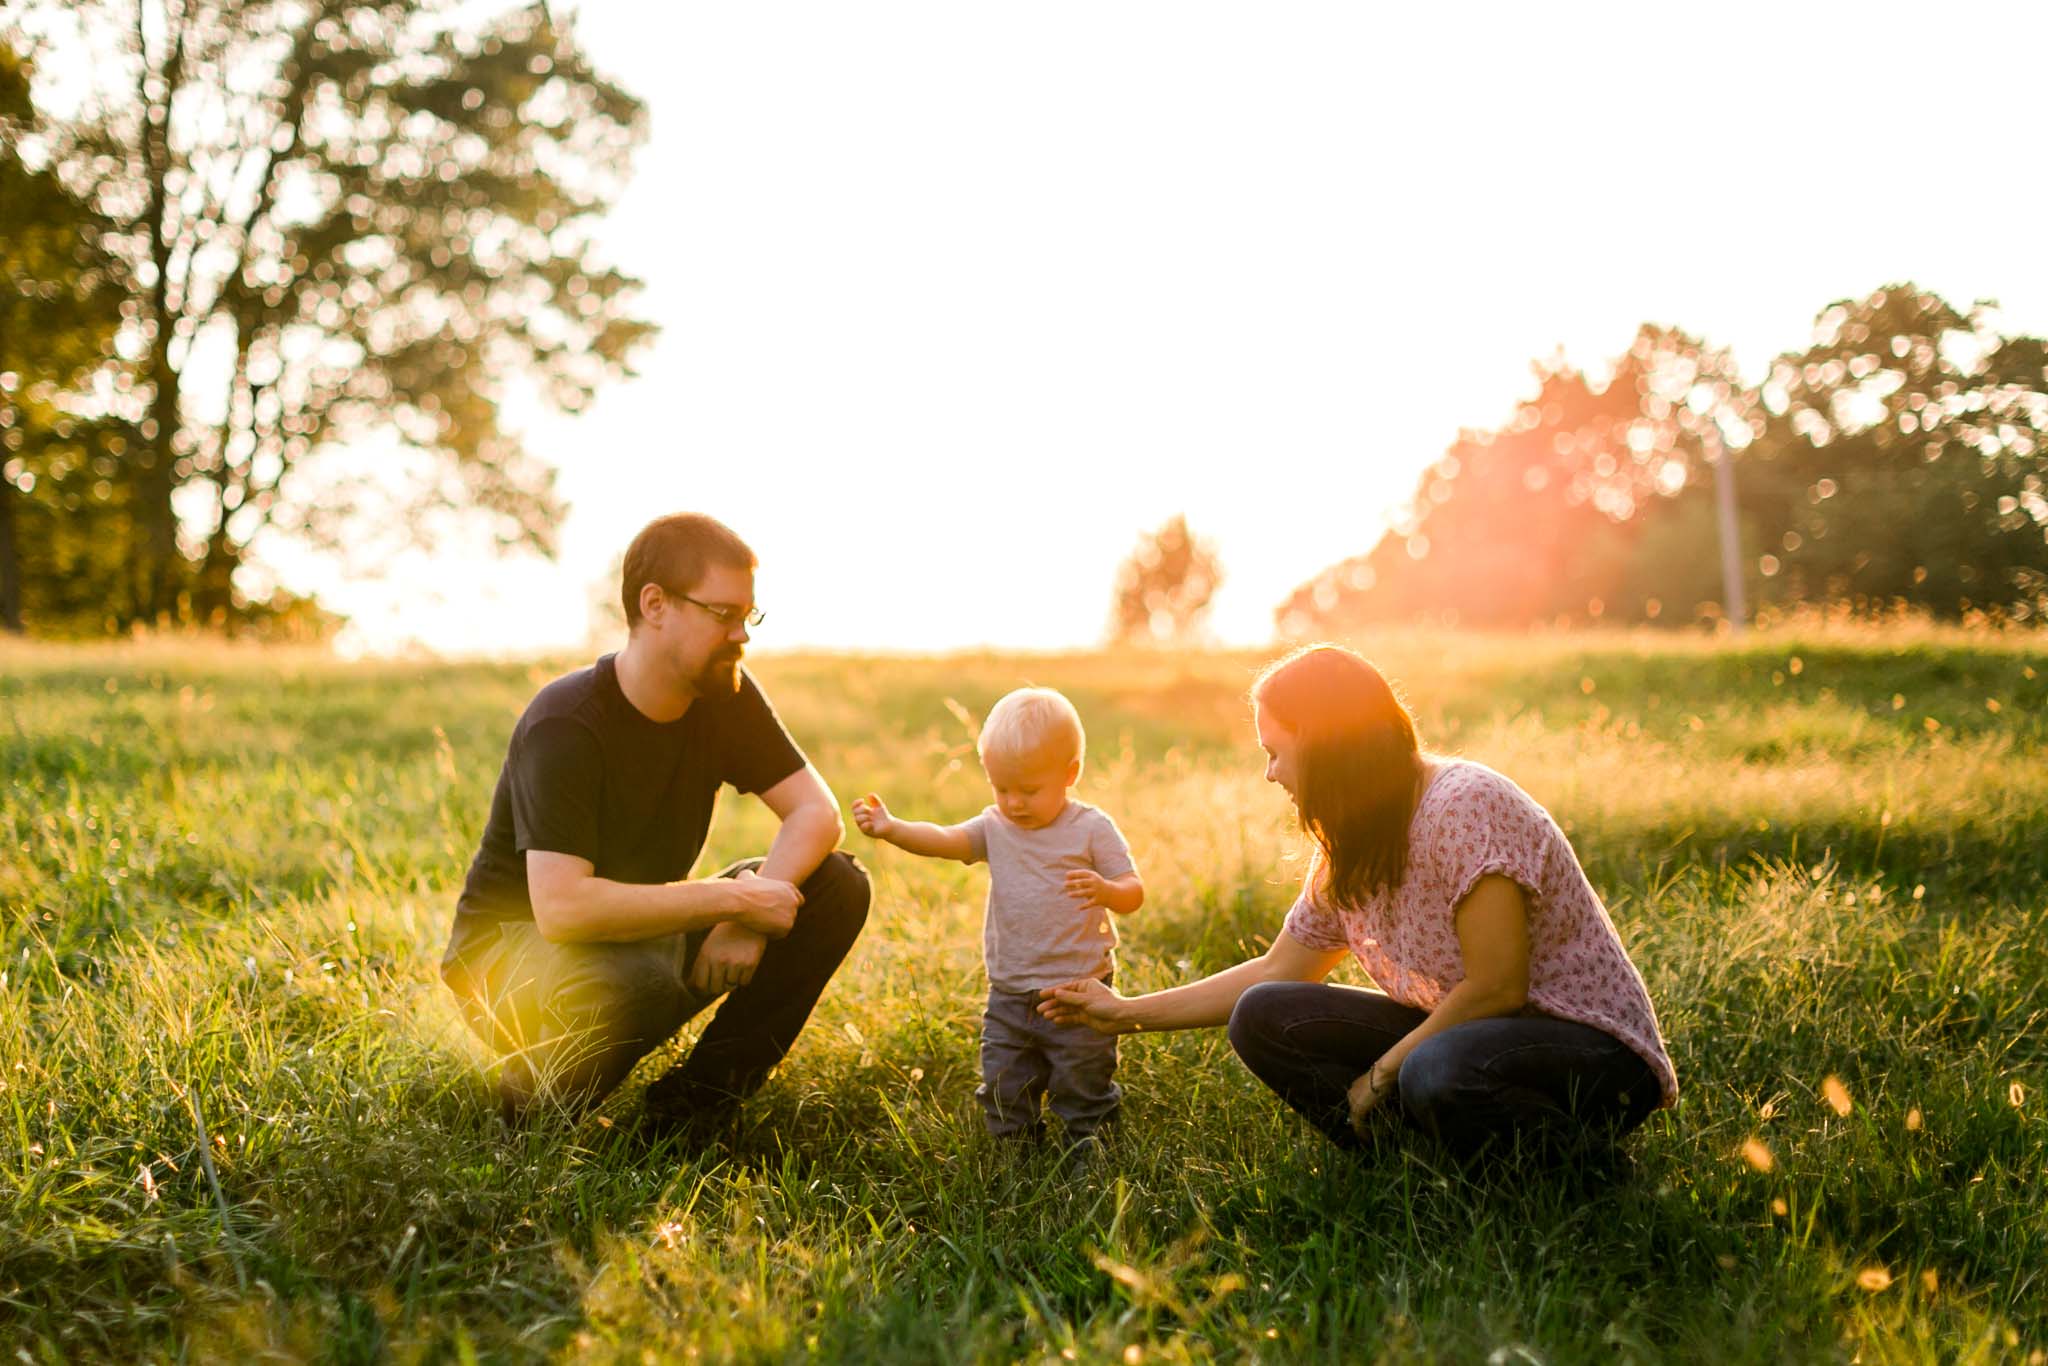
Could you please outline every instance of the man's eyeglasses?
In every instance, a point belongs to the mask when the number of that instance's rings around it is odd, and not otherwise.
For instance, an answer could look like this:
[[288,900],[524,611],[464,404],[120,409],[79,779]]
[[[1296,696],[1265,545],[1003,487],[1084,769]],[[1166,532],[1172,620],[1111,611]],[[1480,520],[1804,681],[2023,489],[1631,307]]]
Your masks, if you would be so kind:
[[723,626],[729,628],[736,622],[743,620],[748,627],[758,627],[765,619],[765,613],[757,607],[743,608],[735,605],[709,603],[673,590],[666,590],[672,596],[698,607]]

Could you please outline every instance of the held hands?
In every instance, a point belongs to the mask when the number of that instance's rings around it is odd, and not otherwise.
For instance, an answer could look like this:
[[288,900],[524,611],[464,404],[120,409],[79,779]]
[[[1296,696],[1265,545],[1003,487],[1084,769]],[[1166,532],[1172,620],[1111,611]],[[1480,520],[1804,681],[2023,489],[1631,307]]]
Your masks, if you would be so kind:
[[1352,1130],[1362,1139],[1366,1137],[1368,1116],[1395,1094],[1397,1073],[1390,1072],[1383,1077],[1380,1062],[1376,1063],[1354,1080],[1348,1090],[1349,1123]]
[[[734,927],[765,938],[782,938],[793,927],[798,907],[802,904],[803,896],[794,884],[782,880],[762,877],[748,869],[729,880],[732,894],[735,899],[734,913],[728,923]],[[714,932],[727,926],[721,925],[714,928]]]
[[688,985],[698,994],[712,997],[748,984],[754,974],[769,938],[780,938],[790,932],[804,897],[794,884],[779,879],[765,878],[752,870],[743,870],[727,882],[734,902],[732,918],[713,926],[707,933],[691,967]]
[[1119,1012],[1126,999],[1097,978],[1081,978],[1042,990],[1038,1013],[1057,1024],[1084,1024],[1100,1033],[1115,1035],[1133,1031],[1136,1026],[1121,1019]]
[[714,997],[746,985],[753,977],[767,942],[763,936],[732,921],[713,926],[700,947],[690,970],[688,984],[693,993],[706,997]]
[[895,822],[878,795],[870,793],[852,802],[852,813],[857,827],[870,838],[887,839]]

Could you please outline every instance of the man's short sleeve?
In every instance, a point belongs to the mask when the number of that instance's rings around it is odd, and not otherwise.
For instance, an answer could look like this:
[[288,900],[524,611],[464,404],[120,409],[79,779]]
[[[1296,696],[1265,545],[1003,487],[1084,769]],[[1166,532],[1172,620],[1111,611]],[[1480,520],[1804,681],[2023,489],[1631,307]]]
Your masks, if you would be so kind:
[[973,863],[986,862],[988,858],[988,842],[987,833],[990,822],[998,818],[991,805],[958,827],[968,838],[971,856],[968,862]]
[[807,760],[750,674],[742,670],[739,690],[719,719],[725,762],[721,779],[742,793],[760,794],[802,769]]
[[601,847],[599,832],[603,774],[602,753],[596,736],[582,724],[567,717],[548,717],[537,722],[516,738],[508,763],[516,851],[539,850],[567,854],[598,864]]
[[1127,843],[1112,818],[1098,809],[1091,818],[1089,833],[1089,849],[1091,865],[1098,876],[1113,880],[1137,872]]

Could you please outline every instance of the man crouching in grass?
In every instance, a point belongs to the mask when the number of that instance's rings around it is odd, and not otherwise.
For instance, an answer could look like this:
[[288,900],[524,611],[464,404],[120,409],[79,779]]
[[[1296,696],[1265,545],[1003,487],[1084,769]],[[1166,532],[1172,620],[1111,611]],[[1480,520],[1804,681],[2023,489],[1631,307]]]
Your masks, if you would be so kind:
[[[728,527],[705,515],[661,517],[639,532],[624,557],[622,598],[630,633],[624,649],[543,687],[515,725],[481,842],[459,901],[442,971],[471,1025],[499,1056],[497,1089],[506,1119],[515,1122],[538,1100],[576,1113],[613,1091],[637,1062],[718,996],[726,997],[687,1059],[647,1088],[645,1110],[656,1131],[718,1124],[784,1057],[866,920],[869,880],[857,861],[835,849],[843,831],[836,798],[790,737],[740,659],[761,613],[754,604],[754,554]],[[737,863],[708,878],[689,880],[723,784],[760,797],[781,822],[766,856]]]

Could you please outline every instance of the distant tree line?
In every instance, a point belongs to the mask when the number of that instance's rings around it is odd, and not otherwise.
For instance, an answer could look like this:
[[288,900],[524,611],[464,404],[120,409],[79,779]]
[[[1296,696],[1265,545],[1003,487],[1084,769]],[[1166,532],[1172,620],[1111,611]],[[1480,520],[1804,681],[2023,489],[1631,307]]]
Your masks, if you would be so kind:
[[[507,390],[523,385],[559,410],[578,410],[605,379],[624,374],[652,328],[629,310],[636,282],[595,256],[588,232],[623,187],[645,120],[640,101],[598,75],[543,2],[487,7],[461,0],[21,0],[0,15],[0,626],[62,633],[118,631],[140,624],[317,625],[322,613],[246,573],[251,544],[271,532],[321,545],[423,543],[452,518],[485,525],[500,544],[550,549],[562,509],[550,466],[534,457],[500,415]],[[43,69],[91,77],[62,109],[49,107]],[[366,517],[369,490],[405,494]]]
[[1537,390],[1499,430],[1464,432],[1423,475],[1407,509],[1369,551],[1331,567],[1298,588],[1275,612],[1283,636],[1327,635],[1395,619],[1496,626],[1583,621],[1689,623],[1723,614],[1712,459],[1724,451],[1735,479],[1746,600],[1763,612],[1816,602],[1880,613],[1906,608],[1941,618],[2039,622],[2048,610],[2048,344],[2038,337],[2001,335],[1989,305],[1965,311],[1907,283],[1822,310],[1808,349],[1778,358],[1760,386],[1744,386],[1727,354],[1677,329],[1645,325],[1606,375],[1589,375],[1557,360],[1537,366]]
[[1114,586],[1107,638],[1115,645],[1187,645],[1201,640],[1216,591],[1223,579],[1222,566],[1214,545],[1190,532],[1184,515],[1177,514],[1156,530],[1141,535],[1135,548],[1120,565]]

